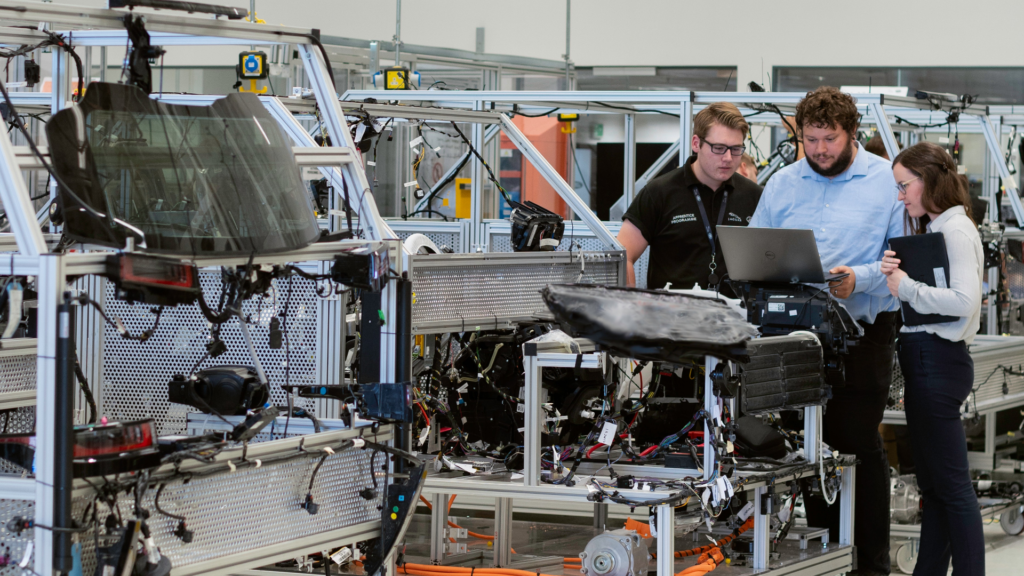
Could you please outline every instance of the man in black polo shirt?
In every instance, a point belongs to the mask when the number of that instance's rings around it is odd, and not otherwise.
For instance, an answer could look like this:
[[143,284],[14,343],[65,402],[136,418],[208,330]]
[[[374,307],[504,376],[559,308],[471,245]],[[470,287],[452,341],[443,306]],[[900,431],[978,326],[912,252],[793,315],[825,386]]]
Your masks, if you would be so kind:
[[696,284],[703,288],[718,286],[724,295],[734,296],[726,283],[719,283],[727,272],[715,229],[717,225],[745,226],[756,209],[762,190],[761,186],[735,173],[741,162],[749,126],[734,104],[720,102],[709,105],[694,117],[691,145],[693,154],[685,165],[653,180],[640,191],[623,217],[624,222],[617,239],[625,247],[630,265],[627,269],[628,286],[635,286],[634,264],[650,245],[647,285],[648,289],[662,289],[670,282],[675,289],[690,289]]

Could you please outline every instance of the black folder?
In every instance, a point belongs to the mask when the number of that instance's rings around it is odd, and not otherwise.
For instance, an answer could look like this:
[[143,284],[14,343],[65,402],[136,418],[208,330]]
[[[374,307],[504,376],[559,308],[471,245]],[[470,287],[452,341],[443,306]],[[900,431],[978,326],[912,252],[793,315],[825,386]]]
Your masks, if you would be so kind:
[[[896,252],[896,258],[901,259],[900,268],[912,279],[932,287],[948,288],[950,279],[949,263],[943,233],[928,233],[889,239],[889,249]],[[901,301],[902,314],[905,326],[914,326],[958,321],[959,317],[937,314],[924,314],[915,310],[906,302]]]

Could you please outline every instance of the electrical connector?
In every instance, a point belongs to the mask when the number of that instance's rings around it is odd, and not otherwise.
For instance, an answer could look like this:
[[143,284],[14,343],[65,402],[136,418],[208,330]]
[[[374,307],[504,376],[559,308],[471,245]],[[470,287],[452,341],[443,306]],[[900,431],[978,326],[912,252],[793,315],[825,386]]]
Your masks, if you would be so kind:
[[304,509],[311,515],[315,515],[318,511],[319,505],[313,501],[312,495],[308,493],[304,501],[300,506],[300,507]]
[[194,533],[187,529],[184,519],[178,523],[178,524],[173,534],[175,536],[182,540],[182,542],[187,544],[192,542],[194,537]]
[[14,516],[6,525],[6,529],[10,532],[19,535],[26,530],[33,528],[34,523],[32,519],[26,518],[19,516]]

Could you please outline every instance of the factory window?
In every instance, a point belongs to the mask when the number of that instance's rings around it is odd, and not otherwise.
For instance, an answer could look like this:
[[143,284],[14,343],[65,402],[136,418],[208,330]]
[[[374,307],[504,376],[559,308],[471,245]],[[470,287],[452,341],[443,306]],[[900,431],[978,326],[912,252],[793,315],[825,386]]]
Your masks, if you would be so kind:
[[823,85],[842,86],[905,86],[909,88],[908,95],[912,95],[918,90],[963,94],[967,93],[978,96],[980,103],[990,105],[1017,104],[1024,103],[1024,67],[801,67],[774,67],[773,90],[787,92],[801,92],[808,91]]
[[705,91],[737,91],[736,67],[698,67],[611,66],[607,67],[577,67],[577,90],[682,90]]

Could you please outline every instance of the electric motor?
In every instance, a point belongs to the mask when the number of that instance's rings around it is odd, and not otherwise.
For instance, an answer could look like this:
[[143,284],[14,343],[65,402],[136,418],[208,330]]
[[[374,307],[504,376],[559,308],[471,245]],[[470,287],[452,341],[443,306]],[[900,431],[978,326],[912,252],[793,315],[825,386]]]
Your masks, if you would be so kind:
[[582,562],[581,572],[586,575],[593,576],[646,576],[648,564],[650,558],[647,545],[636,531],[621,529],[600,534],[589,541],[584,551],[580,555]]
[[914,475],[902,475],[891,479],[891,520],[896,523],[905,524],[914,524],[919,522],[921,513],[921,495]]

